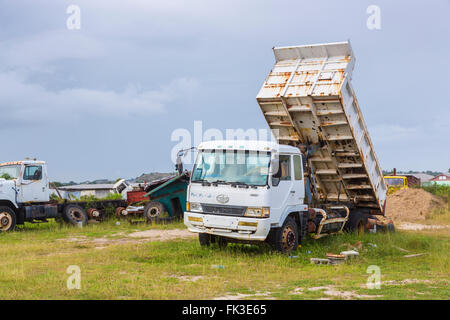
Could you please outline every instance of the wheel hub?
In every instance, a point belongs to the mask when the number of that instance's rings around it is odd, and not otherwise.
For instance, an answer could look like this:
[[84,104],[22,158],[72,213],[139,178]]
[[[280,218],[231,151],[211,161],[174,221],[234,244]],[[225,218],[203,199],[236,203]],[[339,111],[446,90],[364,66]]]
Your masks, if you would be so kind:
[[71,209],[69,213],[72,218],[77,221],[82,221],[83,219],[82,220],[82,215],[78,210],[74,209]]
[[12,223],[12,219],[9,213],[5,212],[1,212],[3,213],[0,213],[0,226],[2,230],[8,230]]
[[295,239],[295,235],[294,230],[290,227],[288,227],[284,230],[283,235],[283,244],[286,250],[292,250],[294,249]]
[[150,216],[153,217],[158,216],[159,214],[159,210],[156,208],[151,208],[150,211]]

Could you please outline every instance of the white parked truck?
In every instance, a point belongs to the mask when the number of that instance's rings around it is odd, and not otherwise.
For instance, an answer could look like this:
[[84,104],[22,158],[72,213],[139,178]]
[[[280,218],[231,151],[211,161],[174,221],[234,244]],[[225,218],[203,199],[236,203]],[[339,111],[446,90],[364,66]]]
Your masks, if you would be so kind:
[[[201,143],[188,190],[186,210],[184,220],[190,231],[199,233],[200,244],[236,242],[270,242],[277,250],[285,252],[296,249],[299,242],[309,234],[316,238],[340,232],[344,229],[361,231],[379,228],[393,228],[392,221],[384,217],[386,198],[386,185],[357,101],[350,82],[354,58],[349,42],[327,44],[274,48],[276,62],[257,97],[260,108],[278,143],[247,141],[214,141]],[[301,153],[299,146],[306,149],[309,153]],[[305,189],[311,191],[311,197],[307,197]]]
[[47,167],[45,161],[33,160],[26,160],[22,161],[10,162],[0,164],[0,232],[13,230],[17,224],[24,224],[24,222],[45,222],[50,218],[62,219],[66,222],[74,225],[87,223],[89,219],[95,219],[97,220],[101,218],[105,208],[110,207],[122,209],[127,205],[126,201],[118,200],[105,200],[95,201],[87,203],[82,201],[69,201],[59,202],[50,200],[49,179],[47,173]]

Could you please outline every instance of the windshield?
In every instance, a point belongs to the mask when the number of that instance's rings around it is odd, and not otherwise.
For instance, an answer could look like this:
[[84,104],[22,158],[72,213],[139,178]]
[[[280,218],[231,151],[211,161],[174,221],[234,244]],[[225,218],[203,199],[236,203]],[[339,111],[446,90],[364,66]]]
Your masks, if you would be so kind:
[[237,150],[204,150],[199,153],[193,171],[192,182],[207,182],[247,184],[248,185],[263,186],[267,184],[270,160],[270,153],[266,152]]
[[385,180],[388,186],[389,185],[404,185],[404,183],[403,179],[399,178],[385,178]]
[[7,165],[5,166],[0,166],[0,178],[9,179],[16,179],[19,177],[20,173],[21,166],[19,165]]

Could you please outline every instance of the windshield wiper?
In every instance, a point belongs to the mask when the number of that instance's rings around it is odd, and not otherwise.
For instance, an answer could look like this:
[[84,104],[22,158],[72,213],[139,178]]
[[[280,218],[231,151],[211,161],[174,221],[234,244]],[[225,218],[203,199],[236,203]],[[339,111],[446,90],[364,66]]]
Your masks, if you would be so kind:
[[212,184],[208,181],[204,179],[196,179],[198,180],[193,180],[190,182],[195,183],[202,183],[202,185],[206,185],[208,186]]
[[236,187],[240,186],[244,188],[249,188],[249,185],[247,183],[241,182],[232,182],[231,185],[232,187]]
[[214,184],[212,185],[216,184],[214,185],[223,184],[229,184],[231,183],[224,180],[217,180],[210,183]]

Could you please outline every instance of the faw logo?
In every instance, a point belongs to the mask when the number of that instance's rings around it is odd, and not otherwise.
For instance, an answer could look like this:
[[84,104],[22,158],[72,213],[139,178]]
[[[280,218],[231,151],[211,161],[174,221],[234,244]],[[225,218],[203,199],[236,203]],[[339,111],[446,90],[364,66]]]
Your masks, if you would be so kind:
[[223,194],[221,194],[217,196],[216,199],[219,202],[223,204],[227,203],[228,201],[229,203],[229,197]]

